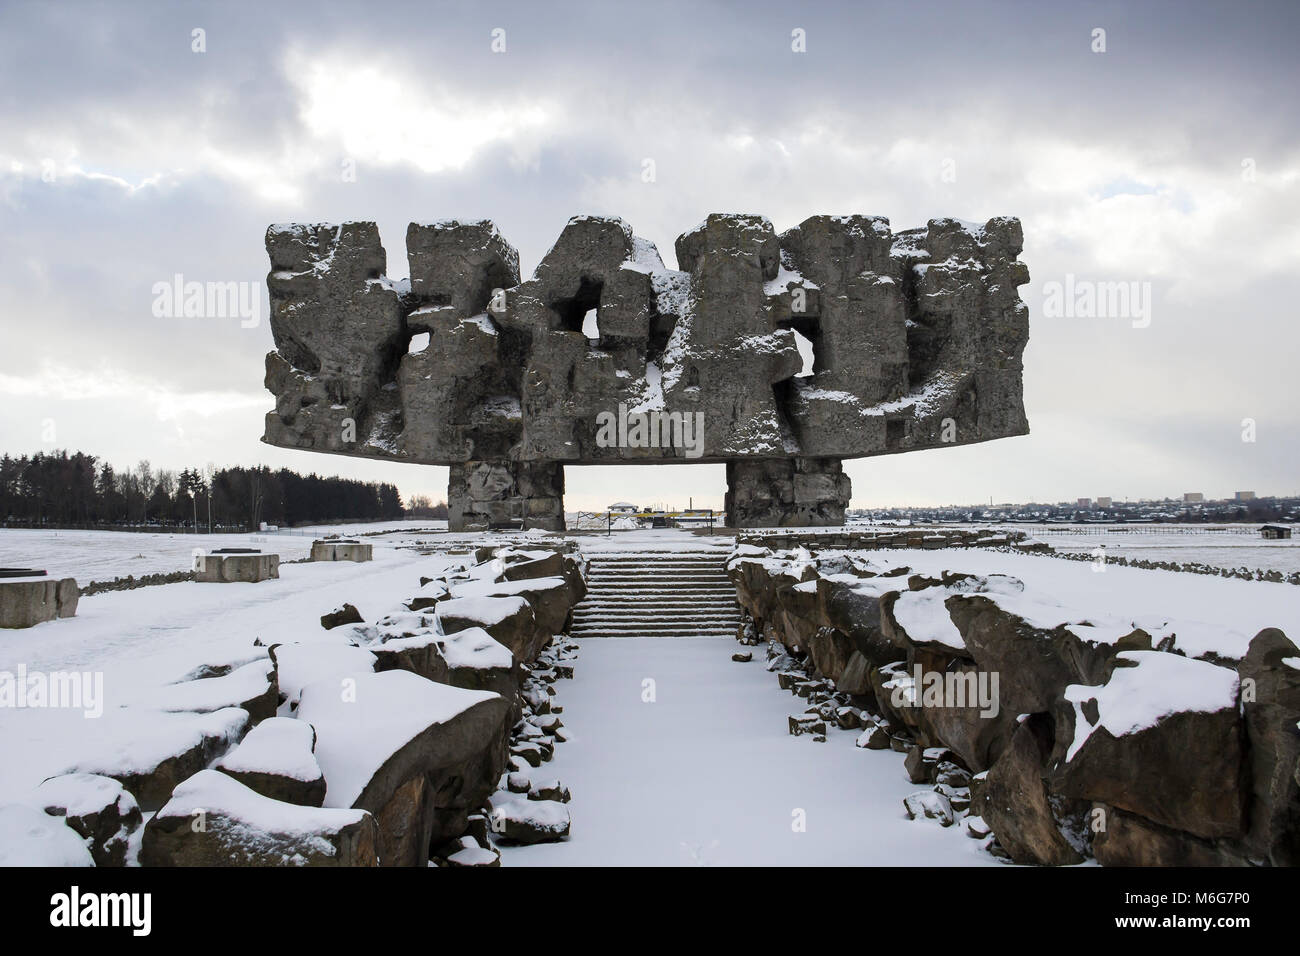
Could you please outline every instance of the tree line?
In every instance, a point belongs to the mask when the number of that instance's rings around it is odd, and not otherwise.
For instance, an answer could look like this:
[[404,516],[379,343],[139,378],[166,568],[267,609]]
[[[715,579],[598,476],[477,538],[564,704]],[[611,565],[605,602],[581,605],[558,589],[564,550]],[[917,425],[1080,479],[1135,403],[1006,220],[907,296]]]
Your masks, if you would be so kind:
[[[0,522],[24,526],[95,525],[258,529],[262,523],[286,526],[344,520],[392,520],[407,514],[397,488],[391,484],[298,473],[286,468],[275,470],[267,467],[187,468],[177,472],[154,468],[147,460],[121,470],[91,454],[63,451],[0,457]],[[432,505],[427,498],[412,498],[418,517],[432,517],[439,508],[445,518],[445,505]]]

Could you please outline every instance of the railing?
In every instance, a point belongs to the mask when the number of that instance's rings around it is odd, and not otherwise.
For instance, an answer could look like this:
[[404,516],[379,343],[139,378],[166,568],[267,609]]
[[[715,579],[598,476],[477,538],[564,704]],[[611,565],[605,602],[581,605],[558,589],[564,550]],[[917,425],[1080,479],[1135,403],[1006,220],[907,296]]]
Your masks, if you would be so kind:
[[582,530],[584,519],[588,522],[605,522],[607,537],[615,530],[639,530],[645,526],[634,528],[613,528],[614,519],[632,518],[641,521],[649,520],[652,527],[683,527],[682,522],[686,521],[693,526],[707,527],[712,534],[719,514],[712,509],[689,509],[678,511],[615,511],[577,512],[575,530]]

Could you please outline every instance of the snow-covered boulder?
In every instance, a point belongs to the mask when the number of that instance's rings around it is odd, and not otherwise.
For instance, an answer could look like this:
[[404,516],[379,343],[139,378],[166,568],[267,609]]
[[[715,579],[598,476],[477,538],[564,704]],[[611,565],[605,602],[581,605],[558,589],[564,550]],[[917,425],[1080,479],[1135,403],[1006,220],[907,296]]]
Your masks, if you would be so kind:
[[491,797],[489,818],[493,832],[500,838],[514,843],[529,844],[558,841],[568,838],[571,822],[569,811],[564,803],[554,800],[536,800],[500,792]]
[[405,606],[412,611],[426,610],[433,607],[449,595],[447,584],[443,581],[434,579],[423,581],[419,593],[408,601]]
[[133,701],[133,705],[165,711],[207,713],[237,706],[246,711],[254,723],[273,716],[279,704],[279,692],[275,662],[267,656],[234,669],[225,675],[165,685],[145,692]]
[[89,867],[95,865],[91,854],[81,836],[67,825],[65,821],[26,804],[0,805],[0,867],[16,866],[29,867]]
[[271,657],[276,663],[280,691],[291,705],[296,705],[303,688],[310,684],[330,680],[338,682],[355,673],[375,670],[376,656],[368,650],[349,644],[324,640],[319,642],[274,645],[270,649]]
[[276,717],[264,721],[250,731],[235,749],[216,762],[216,768],[261,794],[276,800],[317,808],[323,805],[326,788],[324,776],[314,754],[315,731],[307,721],[290,718]]
[[512,652],[480,627],[470,627],[447,634],[442,633],[434,617],[410,612],[385,617],[377,626],[357,629],[357,637],[375,658],[375,671],[405,670],[430,680],[468,689],[489,690],[513,701],[519,688],[520,673]]
[[443,632],[449,634],[474,627],[481,628],[510,650],[517,662],[530,663],[550,635],[539,629],[532,606],[523,596],[505,597],[470,597],[452,598],[440,603],[437,608],[437,616]]
[[460,688],[493,691],[512,701],[517,690],[518,674],[512,653],[482,628],[473,627],[451,634],[438,636],[430,652],[431,679]]
[[96,866],[121,866],[125,864],[131,835],[141,824],[143,819],[137,800],[116,780],[102,775],[77,773],[52,776],[39,785],[26,802],[52,816],[62,817],[70,828],[83,838]]
[[345,603],[333,611],[321,616],[320,622],[322,627],[327,630],[348,624],[362,623],[364,619],[356,607],[349,603]]
[[569,613],[573,605],[568,584],[563,577],[551,576],[500,582],[468,582],[452,586],[451,599],[463,598],[522,597],[532,606],[537,626],[544,634],[544,639],[564,631]]
[[501,576],[506,582],[559,576],[565,580],[569,588],[569,602],[571,606],[586,597],[587,588],[581,562],[573,556],[556,552],[529,551],[513,553],[522,559],[505,558]]
[[467,690],[436,683],[402,670],[356,674],[342,691],[333,679],[303,689],[297,717],[310,722],[317,732],[315,755],[327,782],[325,807],[362,808],[374,814],[379,827],[379,854],[383,865],[425,865],[431,842],[442,842],[462,834],[469,814],[484,803],[505,766],[509,703],[497,693]]
[[1169,653],[1152,651],[1121,651],[1109,680],[1102,686],[1071,685],[1065,689],[1063,705],[1056,709],[1056,743],[1049,786],[1063,796],[1092,800],[1131,812],[1163,825],[1209,839],[1241,836],[1246,812],[1244,728],[1240,713],[1240,681],[1235,670]]
[[[847,637],[856,651],[864,658],[864,664],[877,666],[904,659],[906,651],[887,639],[881,628],[880,601],[884,594],[899,587],[897,580],[885,578],[864,578],[849,574],[836,574],[820,578],[817,582],[817,594],[820,613],[825,624]],[[854,665],[851,659],[845,666]]]
[[913,792],[903,799],[904,809],[908,819],[932,820],[945,827],[951,826],[954,821],[953,809],[947,795],[931,790]]
[[936,593],[952,592],[941,606],[964,650],[983,670],[999,673],[1003,708],[1022,713],[1049,712],[1068,684],[1102,684],[1108,679],[1119,651],[1151,649],[1151,636],[1129,621],[1109,620],[1101,608],[1090,613],[1062,607],[1041,596],[1025,596],[1015,587],[988,579],[986,588],[934,589]]
[[377,830],[374,818],[364,810],[308,807],[274,800],[215,770],[203,770],[178,786],[170,799],[146,825],[139,859],[144,866],[373,866],[377,864]]
[[104,717],[103,737],[88,742],[88,755],[73,763],[67,772],[101,774],[119,781],[136,799],[144,811],[156,809],[166,802],[178,784],[204,768],[242,738],[249,725],[249,713],[241,708],[229,707],[209,713],[163,712],[128,707]]

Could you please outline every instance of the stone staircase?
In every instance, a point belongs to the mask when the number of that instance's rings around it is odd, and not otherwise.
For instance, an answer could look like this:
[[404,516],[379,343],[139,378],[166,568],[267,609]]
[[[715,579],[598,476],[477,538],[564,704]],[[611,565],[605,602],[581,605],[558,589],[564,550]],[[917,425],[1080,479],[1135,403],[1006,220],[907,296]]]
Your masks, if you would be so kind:
[[652,636],[656,637],[734,636],[741,619],[735,589],[725,574],[725,553],[719,549],[665,551],[588,553],[588,595],[574,609],[571,636],[579,638]]

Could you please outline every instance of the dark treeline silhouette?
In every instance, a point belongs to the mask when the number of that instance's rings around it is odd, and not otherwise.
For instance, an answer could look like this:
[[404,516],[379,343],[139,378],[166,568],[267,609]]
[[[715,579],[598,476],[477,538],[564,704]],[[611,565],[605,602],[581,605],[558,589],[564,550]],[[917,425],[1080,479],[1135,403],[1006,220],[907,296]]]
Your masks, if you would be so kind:
[[24,526],[104,525],[123,526],[189,526],[254,529],[262,524],[288,525],[345,520],[387,520],[404,517],[403,505],[397,488],[390,484],[300,474],[288,469],[232,467],[182,470],[178,473],[153,468],[147,460],[119,471],[110,464],[81,452],[57,451],[13,457],[7,454],[0,458],[0,522]]

